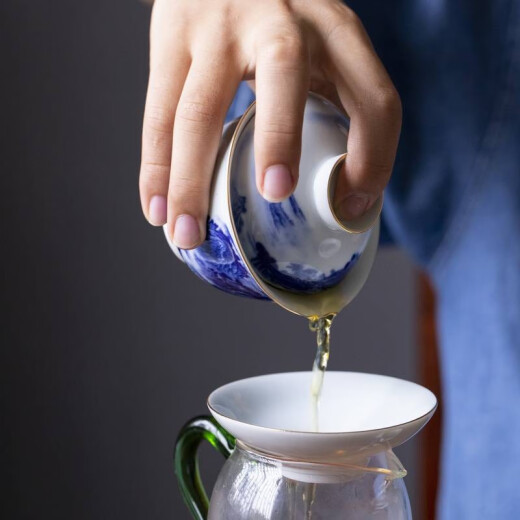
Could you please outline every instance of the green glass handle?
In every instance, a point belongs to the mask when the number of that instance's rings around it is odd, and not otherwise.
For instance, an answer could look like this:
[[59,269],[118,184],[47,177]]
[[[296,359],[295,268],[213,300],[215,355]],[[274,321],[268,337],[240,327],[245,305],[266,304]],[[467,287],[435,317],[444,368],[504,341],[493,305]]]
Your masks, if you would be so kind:
[[227,459],[233,451],[236,443],[235,439],[216,422],[214,418],[207,416],[199,416],[186,423],[178,435],[175,448],[174,463],[175,471],[183,498],[193,517],[197,520],[206,520],[209,508],[209,501],[201,480],[198,465],[197,451],[200,444],[203,440],[207,441]]

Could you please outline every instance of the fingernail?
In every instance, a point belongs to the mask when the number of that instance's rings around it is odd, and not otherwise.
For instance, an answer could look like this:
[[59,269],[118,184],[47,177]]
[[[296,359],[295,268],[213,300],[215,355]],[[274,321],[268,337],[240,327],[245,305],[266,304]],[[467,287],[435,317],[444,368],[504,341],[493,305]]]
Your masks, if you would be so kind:
[[278,202],[289,196],[292,191],[294,183],[293,178],[288,168],[284,165],[274,165],[267,168],[264,175],[263,194],[264,197],[271,202]]
[[351,220],[359,217],[365,213],[368,208],[370,199],[369,195],[363,194],[351,194],[341,201],[337,207],[336,211],[341,219],[347,220]]
[[181,249],[190,249],[197,245],[200,241],[200,229],[197,220],[189,214],[182,214],[176,218],[173,237],[173,241],[176,246]]
[[150,224],[154,226],[161,226],[165,224],[167,220],[167,204],[165,196],[154,195],[150,200],[148,216]]

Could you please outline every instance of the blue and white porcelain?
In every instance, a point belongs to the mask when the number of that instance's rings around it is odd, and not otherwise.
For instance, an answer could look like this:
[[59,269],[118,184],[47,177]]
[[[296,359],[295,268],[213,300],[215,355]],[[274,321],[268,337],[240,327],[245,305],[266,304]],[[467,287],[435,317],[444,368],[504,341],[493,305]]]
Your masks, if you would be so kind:
[[376,253],[379,231],[379,216],[382,204],[382,198],[362,217],[353,221],[341,221],[332,209],[334,181],[346,155],[346,146],[349,124],[348,118],[332,104],[320,96],[309,94],[304,117],[299,182],[291,198],[279,203],[268,203],[257,191],[255,179],[253,136],[255,105],[251,105],[241,118],[230,123],[225,127],[215,167],[208,220],[207,240],[195,250],[181,250],[168,241],[175,254],[201,278],[216,287],[229,293],[260,299],[271,299],[290,311],[307,316],[322,315],[338,312],[354,298],[367,278]]

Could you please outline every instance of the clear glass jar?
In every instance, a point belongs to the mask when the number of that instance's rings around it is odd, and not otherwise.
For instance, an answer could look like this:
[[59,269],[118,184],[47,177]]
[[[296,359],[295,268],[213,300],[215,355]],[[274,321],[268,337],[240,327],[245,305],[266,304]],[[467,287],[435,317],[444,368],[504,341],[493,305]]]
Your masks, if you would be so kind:
[[[194,517],[199,520],[411,520],[410,504],[403,478],[406,472],[393,452],[388,450],[365,459],[362,464],[337,464],[288,460],[261,454],[236,441],[211,418],[200,417],[185,426],[179,437],[176,453],[176,471],[185,500]],[[220,473],[214,488],[209,505],[200,481],[196,460],[196,449],[202,439],[206,439],[224,455],[229,456]]]

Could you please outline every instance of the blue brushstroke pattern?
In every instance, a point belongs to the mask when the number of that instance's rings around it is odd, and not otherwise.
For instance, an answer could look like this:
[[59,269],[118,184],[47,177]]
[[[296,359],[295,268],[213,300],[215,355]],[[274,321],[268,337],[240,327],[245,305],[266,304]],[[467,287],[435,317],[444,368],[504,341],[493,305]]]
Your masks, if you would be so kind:
[[306,222],[306,219],[304,214],[293,195],[292,194],[289,198],[289,203],[290,201],[291,208],[295,216],[302,222]]
[[292,292],[311,294],[318,292],[331,287],[339,283],[353,266],[359,258],[359,253],[354,253],[351,258],[342,269],[334,270],[327,274],[322,273],[311,267],[298,264],[290,264],[283,272],[279,270],[276,260],[270,255],[265,247],[260,242],[256,242],[255,246],[256,256],[251,259],[251,263],[261,278],[265,281],[276,287]]
[[[271,256],[266,246],[255,238],[243,218],[243,214],[247,212],[247,197],[240,195],[235,185],[232,185],[231,190],[233,218],[238,232],[242,240],[246,240],[250,245],[249,251],[254,251],[254,256],[250,260],[258,275],[266,282],[278,288],[293,292],[308,294],[316,293],[333,286],[340,282],[359,257],[358,253],[354,254],[344,267],[338,270],[332,270],[326,274],[310,266],[297,263],[287,264],[282,271],[278,266],[276,259]],[[273,228],[270,240],[274,242],[280,240],[281,233],[285,242],[297,247],[303,236],[299,231],[303,231],[307,228],[306,217],[292,194],[288,199],[289,207],[284,203],[273,203],[265,202],[265,207],[268,211],[272,221]]]
[[212,285],[228,293],[260,299],[268,299],[251,276],[244,264],[234,245],[233,240],[225,224],[218,224],[213,220],[209,218],[206,240],[201,246],[193,250],[180,250],[180,254],[185,262],[195,274]]
[[268,206],[275,229],[282,229],[289,225],[294,227],[294,222],[285,211],[282,203],[268,203]]

